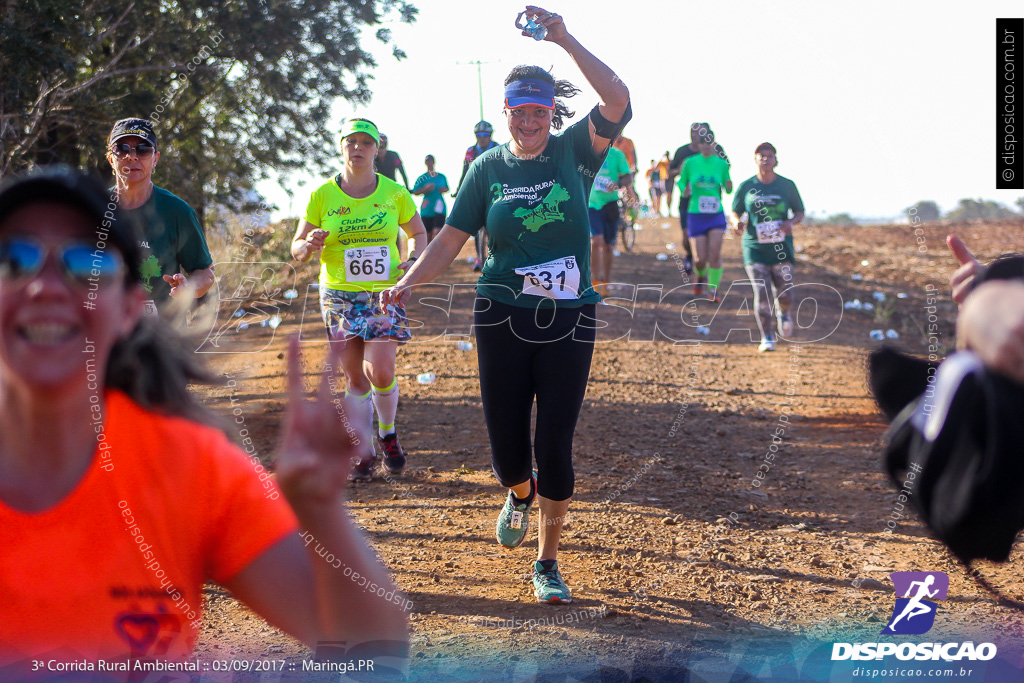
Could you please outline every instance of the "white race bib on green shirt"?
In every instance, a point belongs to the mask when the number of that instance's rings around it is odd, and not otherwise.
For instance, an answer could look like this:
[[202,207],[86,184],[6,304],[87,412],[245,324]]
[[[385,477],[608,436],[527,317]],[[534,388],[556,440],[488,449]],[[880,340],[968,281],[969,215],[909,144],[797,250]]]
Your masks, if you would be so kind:
[[598,174],[595,178],[593,186],[593,190],[601,192],[609,192],[614,191],[612,187],[613,181],[604,175]]
[[345,265],[346,277],[348,281],[375,281],[388,280],[390,271],[390,245],[350,248],[345,250]]
[[776,243],[784,241],[785,236],[781,230],[782,221],[767,221],[756,224],[757,240],[760,243]]
[[524,276],[523,293],[526,294],[556,299],[577,299],[579,295],[580,274],[575,256],[568,256],[534,266],[515,269],[515,273]]
[[699,213],[708,214],[717,213],[720,209],[720,200],[718,197],[710,196],[701,196],[698,200],[698,207]]

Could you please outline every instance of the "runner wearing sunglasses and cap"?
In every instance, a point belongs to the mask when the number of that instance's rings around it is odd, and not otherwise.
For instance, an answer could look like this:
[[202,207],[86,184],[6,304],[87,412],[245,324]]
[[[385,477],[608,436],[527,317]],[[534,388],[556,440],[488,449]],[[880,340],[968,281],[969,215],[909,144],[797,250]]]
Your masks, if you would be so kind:
[[[343,347],[340,356],[347,383],[346,393],[365,408],[372,421],[371,401],[378,415],[378,444],[383,454],[383,469],[390,474],[400,474],[406,466],[406,457],[395,428],[399,394],[395,370],[397,347],[411,338],[404,302],[382,305],[381,292],[396,283],[400,275],[412,264],[428,237],[409,190],[373,170],[381,134],[368,119],[354,118],[346,122],[341,133],[342,170],[312,193],[304,219],[300,220],[291,247],[292,256],[303,263],[319,252],[321,266],[319,281],[320,306],[330,342]],[[350,478],[354,481],[370,481],[376,465],[376,453],[371,442],[367,451],[354,463]],[[401,259],[398,243],[399,228],[408,235],[408,260]]]
[[[320,641],[346,640],[368,657],[401,654],[408,641],[401,597],[348,514],[344,501],[345,457],[356,453],[367,434],[342,422],[355,406],[332,401],[326,375],[317,402],[304,400],[296,339],[290,346],[288,411],[272,478],[211,424],[215,420],[187,387],[210,378],[165,320],[142,316],[145,293],[137,268],[140,238],[101,185],[72,170],[53,166],[6,181],[0,189],[0,516],[4,547],[0,557],[0,669],[12,680],[31,680],[32,661],[57,655],[58,661],[187,662],[200,632],[206,580],[217,581],[269,622],[315,649]],[[353,571],[384,590],[378,595],[351,579]],[[93,680],[93,675],[57,675],[60,680]]]
[[141,262],[130,266],[138,269],[141,285],[147,293],[146,312],[152,314],[165,307],[171,299],[184,296],[198,298],[206,294],[216,281],[212,260],[198,216],[192,207],[168,190],[154,185],[152,175],[160,158],[155,132],[149,119],[127,118],[115,122],[108,137],[107,157],[116,178],[116,200],[123,213],[141,227]]
[[[466,150],[464,158],[464,165],[458,187],[461,188],[467,172],[474,160],[486,151],[498,145],[492,140],[493,126],[488,122],[482,119],[473,127],[477,142]],[[481,227],[473,235],[475,244],[476,254],[473,265],[473,272],[482,272],[484,261],[487,257],[487,235],[485,227]],[[458,189],[451,195],[454,199],[458,194]]]
[[[504,111],[512,141],[486,152],[471,165],[444,228],[409,272],[382,296],[386,303],[405,303],[415,285],[433,280],[451,264],[471,234],[485,224],[490,240],[490,254],[478,283],[474,318],[482,397],[496,478],[509,491],[495,527],[499,544],[515,549],[526,540],[530,509],[536,499],[540,506],[538,555],[533,567],[534,594],[539,602],[551,604],[571,603],[571,593],[556,565],[560,536],[575,484],[572,460],[573,436],[587,386],[596,330],[595,305],[600,298],[591,284],[588,203],[591,188],[609,147],[631,117],[628,89],[615,74],[568,33],[560,15],[529,5],[525,12],[547,28],[546,39],[567,51],[600,99],[588,117],[568,127],[562,135],[552,135],[572,114],[562,99],[581,92],[568,81],[558,80],[539,66],[517,66],[505,80]],[[536,432],[531,435],[531,414],[535,398],[537,407]]]

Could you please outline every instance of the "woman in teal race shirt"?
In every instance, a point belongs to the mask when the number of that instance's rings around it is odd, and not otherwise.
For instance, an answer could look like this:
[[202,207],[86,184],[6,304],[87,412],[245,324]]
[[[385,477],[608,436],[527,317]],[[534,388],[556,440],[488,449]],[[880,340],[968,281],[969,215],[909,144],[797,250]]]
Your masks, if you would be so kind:
[[436,237],[445,223],[446,207],[443,194],[448,191],[448,182],[444,175],[434,170],[435,162],[433,155],[427,155],[424,162],[428,171],[417,178],[411,191],[412,195],[419,195],[423,197],[420,209],[420,215],[427,233],[428,242]]
[[[736,233],[743,235],[743,248],[745,269],[754,289],[754,305],[762,338],[758,351],[765,352],[775,350],[776,332],[784,338],[792,336],[793,327],[789,312],[792,304],[793,272],[795,258],[792,228],[804,218],[804,205],[794,182],[775,173],[777,163],[776,148],[766,141],[755,149],[755,158],[758,168],[757,174],[741,183],[734,198],[732,208]],[[771,302],[775,298],[777,316],[773,316]]]
[[[546,40],[561,46],[572,57],[601,100],[587,118],[572,125],[560,136],[551,135],[572,115],[561,98],[576,95],[580,90],[536,66],[516,66],[505,80],[505,114],[512,141],[483,153],[471,166],[444,228],[406,275],[384,295],[383,303],[407,301],[415,285],[433,280],[449,266],[471,234],[485,224],[490,240],[490,252],[478,284],[474,317],[483,405],[491,445],[493,470],[502,486],[510,490],[497,522],[498,543],[512,549],[526,540],[530,507],[536,498],[540,508],[538,557],[533,566],[534,593],[539,602],[558,604],[571,602],[571,592],[561,576],[557,563],[559,540],[575,482],[572,460],[573,436],[587,386],[595,334],[595,304],[600,298],[591,286],[588,202],[591,187],[609,146],[631,117],[628,90],[618,77],[568,33],[560,16],[529,5],[525,11],[548,29]],[[531,435],[531,414],[535,396],[537,407],[536,433]]]

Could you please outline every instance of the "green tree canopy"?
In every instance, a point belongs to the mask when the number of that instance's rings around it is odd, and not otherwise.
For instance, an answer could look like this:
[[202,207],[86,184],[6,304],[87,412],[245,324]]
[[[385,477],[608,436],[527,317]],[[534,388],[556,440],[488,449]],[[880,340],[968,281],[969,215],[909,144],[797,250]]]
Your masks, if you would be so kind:
[[957,207],[948,213],[946,217],[952,220],[966,220],[980,218],[1003,218],[1012,217],[1016,215],[1011,209],[1000,203],[991,200],[969,199],[960,199]]
[[[336,146],[336,134],[326,129],[332,104],[339,99],[368,102],[370,71],[377,64],[360,43],[365,28],[378,40],[390,44],[390,31],[380,26],[388,17],[413,22],[418,11],[405,0],[202,0],[114,2],[110,0],[38,0],[0,3],[0,177],[36,164],[62,162],[110,173],[105,156],[106,137],[114,120],[133,115],[154,120],[161,154],[159,179],[200,211],[210,202],[236,207],[257,180],[303,168],[324,172]],[[392,47],[395,58],[405,57],[400,48]]]
[[824,220],[825,224],[842,227],[847,227],[856,226],[857,224],[856,220],[847,213],[842,213],[830,216]]
[[920,201],[904,210],[905,215],[912,221],[921,222],[935,222],[941,219],[941,213],[939,207],[934,201],[928,200]]

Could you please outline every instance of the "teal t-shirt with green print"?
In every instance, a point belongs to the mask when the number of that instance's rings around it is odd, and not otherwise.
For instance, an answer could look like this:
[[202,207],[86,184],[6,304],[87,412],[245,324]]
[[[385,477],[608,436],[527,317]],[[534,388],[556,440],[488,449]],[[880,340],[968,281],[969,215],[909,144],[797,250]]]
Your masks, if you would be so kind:
[[161,305],[170,299],[170,288],[162,276],[190,272],[211,267],[212,259],[197,214],[185,201],[165,189],[154,186],[152,195],[141,207],[123,212],[136,221],[141,231],[142,262],[138,265],[142,286],[157,305]]
[[470,167],[446,222],[452,226],[472,235],[485,224],[489,239],[489,252],[476,288],[480,295],[506,304],[528,307],[559,305],[573,307],[601,300],[591,285],[590,261],[591,237],[587,202],[595,179],[605,157],[594,153],[589,133],[589,119],[585,118],[566,129],[561,135],[551,135],[542,155],[532,159],[521,159],[512,154],[507,143],[484,152]]
[[773,265],[783,262],[795,262],[793,235],[782,235],[777,225],[791,217],[791,212],[804,212],[804,204],[795,184],[792,180],[779,175],[769,184],[762,183],[755,174],[740,184],[734,197],[732,209],[737,215],[748,214],[748,222],[742,240],[745,264],[757,263],[767,265]]

